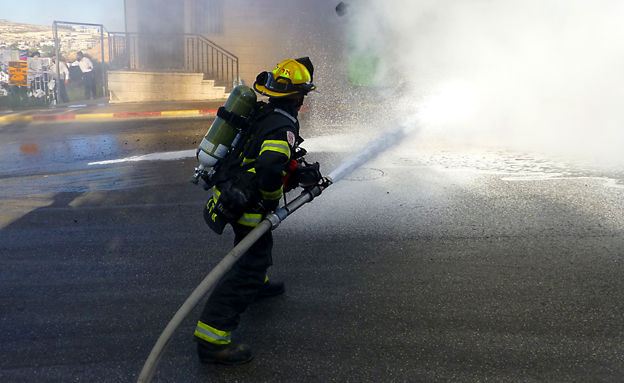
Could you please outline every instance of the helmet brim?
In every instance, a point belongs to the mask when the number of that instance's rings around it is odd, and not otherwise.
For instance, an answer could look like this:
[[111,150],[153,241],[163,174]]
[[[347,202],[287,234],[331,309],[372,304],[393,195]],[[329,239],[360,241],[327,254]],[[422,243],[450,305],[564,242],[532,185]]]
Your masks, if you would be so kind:
[[299,94],[303,94],[301,92],[297,91],[289,92],[285,93],[277,92],[269,90],[266,86],[262,85],[258,85],[255,81],[253,85],[254,90],[258,92],[259,93],[272,98],[283,98]]

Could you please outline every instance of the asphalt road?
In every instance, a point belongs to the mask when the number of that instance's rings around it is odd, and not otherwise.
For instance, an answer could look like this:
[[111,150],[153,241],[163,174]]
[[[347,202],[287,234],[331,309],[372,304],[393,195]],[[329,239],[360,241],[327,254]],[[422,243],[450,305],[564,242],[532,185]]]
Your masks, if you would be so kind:
[[[287,294],[252,304],[233,339],[252,345],[256,355],[252,363],[235,367],[199,365],[191,338],[201,307],[186,319],[160,364],[154,382],[622,382],[624,377],[624,193],[622,173],[583,169],[538,157],[494,148],[469,148],[420,142],[417,136],[353,172],[289,218],[274,232],[276,243],[271,277],[286,281]],[[184,154],[196,148],[209,120],[139,120],[135,121],[52,124],[15,124],[0,126],[0,382],[134,382],[159,335],[188,295],[231,248],[233,234],[213,235],[202,220],[201,209],[209,194],[187,183],[196,161]],[[320,162],[329,171],[371,137],[338,124],[310,130],[306,144],[309,159]],[[158,155],[141,159],[136,156],[168,152],[174,156]],[[104,162],[133,157],[134,161]]]

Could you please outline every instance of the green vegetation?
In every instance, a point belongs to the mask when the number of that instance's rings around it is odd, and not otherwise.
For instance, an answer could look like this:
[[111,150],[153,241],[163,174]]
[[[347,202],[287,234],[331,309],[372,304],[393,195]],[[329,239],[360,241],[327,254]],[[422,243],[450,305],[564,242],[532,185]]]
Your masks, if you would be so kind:
[[[41,57],[51,57],[56,54],[56,51],[54,46],[42,46],[40,49]],[[61,58],[63,53],[64,52],[60,52]]]

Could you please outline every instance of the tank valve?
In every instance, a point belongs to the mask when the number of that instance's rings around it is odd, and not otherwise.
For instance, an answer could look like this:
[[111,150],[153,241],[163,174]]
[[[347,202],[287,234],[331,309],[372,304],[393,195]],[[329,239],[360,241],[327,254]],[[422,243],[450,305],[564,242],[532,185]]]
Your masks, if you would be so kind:
[[199,179],[201,177],[205,167],[204,166],[200,164],[198,167],[195,167],[195,172],[193,176],[189,179],[189,182],[193,184],[198,185]]

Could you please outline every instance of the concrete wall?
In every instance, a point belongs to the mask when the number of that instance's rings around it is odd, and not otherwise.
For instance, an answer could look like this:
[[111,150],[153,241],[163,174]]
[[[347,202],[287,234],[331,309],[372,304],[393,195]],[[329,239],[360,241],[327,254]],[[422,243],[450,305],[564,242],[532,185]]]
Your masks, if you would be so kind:
[[338,1],[330,0],[264,0],[260,1],[248,0],[228,0],[224,9],[224,33],[203,35],[208,39],[223,47],[238,57],[240,77],[248,84],[252,84],[259,72],[272,70],[276,64],[286,59],[310,56],[315,66],[324,59],[335,60],[343,46],[339,25],[341,22],[335,13],[334,9]]
[[221,100],[227,97],[224,87],[214,87],[214,80],[203,80],[203,73],[169,73],[118,71],[109,71],[108,75],[110,98],[110,103],[137,102],[182,100]]
[[240,77],[248,84],[252,84],[257,74],[263,71],[272,69],[282,59],[277,56],[276,42],[280,33],[278,28],[267,26],[277,16],[271,14],[272,10],[280,9],[279,4],[284,0],[267,0],[251,2],[247,0],[229,0],[224,10],[224,34],[205,34],[206,38],[216,43],[237,56],[239,60],[239,69]]

